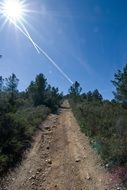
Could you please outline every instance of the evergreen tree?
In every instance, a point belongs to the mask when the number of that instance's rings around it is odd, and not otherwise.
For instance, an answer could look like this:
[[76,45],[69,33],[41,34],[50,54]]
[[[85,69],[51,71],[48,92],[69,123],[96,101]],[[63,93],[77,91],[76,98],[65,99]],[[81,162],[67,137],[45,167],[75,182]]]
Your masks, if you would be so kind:
[[79,96],[82,90],[82,88],[81,88],[79,83],[77,81],[70,87],[69,91],[70,95],[75,96]]
[[88,101],[92,101],[93,99],[93,95],[91,91],[88,91],[87,95],[87,99]]
[[47,85],[47,80],[43,74],[39,74],[38,76],[37,74],[35,81],[35,85],[36,91],[34,97],[34,101],[35,105],[37,105],[44,104],[45,98],[46,89]]
[[11,104],[14,104],[15,103],[16,95],[18,91],[17,88],[19,80],[13,72],[12,75],[8,78],[5,79],[6,83],[6,90],[9,94],[10,96],[9,100]]
[[2,92],[3,88],[3,81],[4,81],[2,76],[0,76],[0,92]]
[[32,81],[27,89],[27,93],[29,97],[31,97],[35,106],[37,106],[43,104],[44,104],[45,100],[46,90],[47,84],[47,80],[43,74],[40,74],[36,76],[35,81]]
[[116,100],[122,103],[126,103],[127,105],[127,64],[126,64],[123,69],[123,71],[118,70],[117,73],[114,74],[114,80],[112,82],[116,89],[116,92],[113,92],[114,95]]
[[93,95],[91,96],[93,96],[93,100],[98,101],[102,101],[103,99],[102,95],[101,95],[97,89],[93,91]]

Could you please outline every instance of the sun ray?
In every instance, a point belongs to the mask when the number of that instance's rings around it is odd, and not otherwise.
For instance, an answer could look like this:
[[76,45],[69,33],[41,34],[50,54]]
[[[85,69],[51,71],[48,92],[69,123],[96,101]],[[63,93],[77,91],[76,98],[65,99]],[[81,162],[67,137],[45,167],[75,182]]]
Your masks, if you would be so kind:
[[0,27],[0,32],[2,30],[7,23],[8,21],[8,19],[6,18],[3,23]]

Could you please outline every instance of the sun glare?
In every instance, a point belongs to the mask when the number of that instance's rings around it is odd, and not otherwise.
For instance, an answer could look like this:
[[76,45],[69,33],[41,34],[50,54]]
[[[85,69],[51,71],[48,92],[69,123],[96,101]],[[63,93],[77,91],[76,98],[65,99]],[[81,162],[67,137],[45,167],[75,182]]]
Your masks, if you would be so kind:
[[1,27],[0,29],[2,29],[8,21],[14,25],[16,29],[20,31],[32,44],[36,50],[38,54],[42,54],[41,55],[46,57],[50,62],[72,85],[73,83],[73,82],[68,76],[55,62],[40,46],[36,43],[35,43],[27,29],[27,27],[25,25],[27,22],[25,18],[26,14],[31,12],[35,12],[28,9],[28,4],[24,3],[27,1],[25,0],[3,0],[1,3],[1,0],[0,1],[0,18],[4,18],[4,22]]
[[6,0],[3,4],[2,11],[4,16],[7,17],[8,20],[18,21],[22,19],[24,11],[22,2],[18,0]]

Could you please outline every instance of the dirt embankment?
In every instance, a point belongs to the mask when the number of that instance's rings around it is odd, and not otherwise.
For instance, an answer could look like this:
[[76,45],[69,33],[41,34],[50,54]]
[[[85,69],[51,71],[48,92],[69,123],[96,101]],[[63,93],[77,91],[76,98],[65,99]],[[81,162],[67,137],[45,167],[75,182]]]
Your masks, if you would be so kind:
[[35,137],[35,141],[32,147],[28,153],[27,153],[26,157],[20,166],[15,171],[8,175],[6,181],[1,182],[0,190],[63,190],[111,190],[119,188],[117,187],[113,188],[113,183],[105,169],[101,166],[101,162],[99,158],[91,148],[90,148],[88,140],[86,136],[80,132],[80,128],[77,123],[75,119],[67,101],[65,101],[63,106],[60,111],[59,115],[50,115],[46,121],[42,125],[37,133]]

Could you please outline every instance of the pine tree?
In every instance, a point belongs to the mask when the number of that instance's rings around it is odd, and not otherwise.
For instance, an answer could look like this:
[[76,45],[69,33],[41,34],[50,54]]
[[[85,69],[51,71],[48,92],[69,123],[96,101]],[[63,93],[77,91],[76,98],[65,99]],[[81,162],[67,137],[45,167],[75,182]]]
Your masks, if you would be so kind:
[[6,83],[6,90],[9,94],[10,96],[9,100],[12,105],[15,103],[16,95],[18,91],[17,89],[19,80],[13,72],[12,75],[8,78],[5,79]]
[[127,64],[126,64],[123,69],[123,71],[118,70],[117,73],[114,74],[114,80],[112,82],[116,89],[115,93],[114,91],[113,93],[115,97],[116,100],[122,103],[127,104]]

